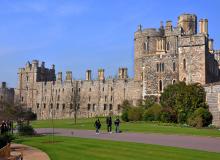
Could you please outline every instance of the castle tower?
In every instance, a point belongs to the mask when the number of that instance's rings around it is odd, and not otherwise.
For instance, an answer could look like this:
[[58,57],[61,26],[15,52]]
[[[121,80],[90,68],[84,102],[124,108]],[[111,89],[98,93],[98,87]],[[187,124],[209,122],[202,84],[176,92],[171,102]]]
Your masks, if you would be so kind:
[[91,70],[87,70],[86,73],[86,80],[89,81],[91,80]]
[[57,81],[63,82],[62,81],[62,72],[58,72]]
[[119,68],[118,74],[118,78],[121,79],[127,79],[128,78],[127,69],[128,68]]
[[66,74],[66,81],[72,81],[72,72],[71,71],[67,71]]
[[99,69],[98,72],[98,80],[105,80],[104,71],[104,69]]
[[208,19],[200,19],[199,23],[200,33],[202,33],[208,35]]
[[182,29],[183,34],[186,35],[193,35],[197,33],[197,16],[193,14],[183,14],[179,16],[178,19],[178,27],[181,27]]

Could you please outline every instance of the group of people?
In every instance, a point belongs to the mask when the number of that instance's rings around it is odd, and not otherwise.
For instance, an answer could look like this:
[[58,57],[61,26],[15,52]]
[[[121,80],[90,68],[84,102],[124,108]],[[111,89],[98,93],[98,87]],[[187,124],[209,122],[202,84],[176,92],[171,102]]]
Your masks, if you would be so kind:
[[[109,116],[107,117],[106,118],[107,132],[111,134],[112,132],[112,118],[113,117]],[[96,130],[96,134],[99,134],[100,132],[101,127],[101,123],[99,119],[98,118],[95,122],[94,127],[95,125]],[[115,131],[116,133],[120,133],[119,127],[120,123],[120,121],[119,117],[117,117],[114,122],[115,126]]]
[[4,134],[12,130],[13,126],[13,125],[12,121],[2,121],[0,129],[1,129],[1,134]]

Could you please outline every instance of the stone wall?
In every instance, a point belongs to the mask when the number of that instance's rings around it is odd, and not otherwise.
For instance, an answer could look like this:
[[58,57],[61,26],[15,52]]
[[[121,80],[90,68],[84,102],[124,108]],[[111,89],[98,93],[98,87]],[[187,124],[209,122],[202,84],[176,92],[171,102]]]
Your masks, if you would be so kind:
[[206,93],[206,101],[209,107],[209,111],[212,113],[213,117],[213,119],[212,124],[216,126],[220,127],[220,83],[218,82],[219,83],[215,83],[207,85],[204,86]]

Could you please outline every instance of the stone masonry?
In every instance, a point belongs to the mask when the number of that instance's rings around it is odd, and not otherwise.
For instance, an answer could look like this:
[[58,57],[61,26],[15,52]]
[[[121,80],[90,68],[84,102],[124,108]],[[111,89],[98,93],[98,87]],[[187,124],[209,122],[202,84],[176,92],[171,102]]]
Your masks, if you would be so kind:
[[[121,105],[124,100],[129,100],[133,105],[137,104],[139,100],[153,95],[159,98],[165,86],[184,80],[187,84],[192,83],[199,83],[204,85],[216,82],[220,80],[219,72],[220,60],[220,51],[214,50],[213,45],[213,39],[210,38],[208,32],[208,19],[201,19],[199,22],[199,32],[197,32],[197,16],[193,14],[183,14],[178,17],[177,26],[173,26],[170,20],[167,21],[165,27],[161,21],[159,29],[153,28],[143,29],[140,24],[134,35],[134,78],[129,78],[127,68],[119,68],[118,77],[114,78],[106,79],[104,73],[104,69],[98,69],[98,79],[91,79],[92,70],[87,70],[85,80],[73,80],[71,71],[67,71],[65,79],[63,80],[62,72],[58,72],[57,77],[55,74],[55,67],[53,64],[51,69],[46,68],[44,61],[39,67],[39,63],[36,59],[31,63],[27,63],[25,68],[20,68],[18,75],[18,86],[16,89],[16,100],[24,104],[38,115],[39,120],[53,117],[58,118],[71,118],[76,114],[81,117],[88,117],[100,115],[107,115],[111,113],[116,115],[121,113]],[[210,103],[208,95],[207,103]],[[219,114],[214,114],[214,116],[219,116]]]

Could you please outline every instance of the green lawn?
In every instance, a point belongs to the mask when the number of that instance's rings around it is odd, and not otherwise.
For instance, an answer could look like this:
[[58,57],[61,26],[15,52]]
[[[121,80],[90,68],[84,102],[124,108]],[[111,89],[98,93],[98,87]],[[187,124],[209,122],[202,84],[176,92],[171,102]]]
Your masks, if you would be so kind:
[[220,160],[220,153],[216,153],[201,151],[186,149],[170,147],[161,146],[157,145],[149,145],[137,143],[123,142],[119,142],[103,140],[87,139],[77,138],[63,137],[55,136],[54,141],[55,139],[56,144],[46,143],[52,140],[52,136],[41,136],[43,137],[22,138],[22,140],[17,140],[17,142],[28,145],[33,146],[42,150],[46,152],[50,156],[51,160],[95,160],[142,160],[146,159],[151,160]]
[[[124,132],[133,132],[154,133],[171,134],[188,135],[207,136],[216,137],[220,137],[220,130],[216,129],[199,129],[181,126],[176,124],[157,123],[149,122],[138,122],[134,123],[130,122],[128,123],[121,123],[121,125],[120,129]],[[57,128],[81,129],[86,129],[93,130],[94,128],[94,124],[95,118],[91,118],[87,119],[79,119],[76,124],[75,124],[73,119],[54,120],[54,127]],[[32,122],[32,125],[36,128],[52,128],[52,121],[50,120],[40,120]],[[105,118],[101,118],[102,126],[102,130],[106,130]]]

